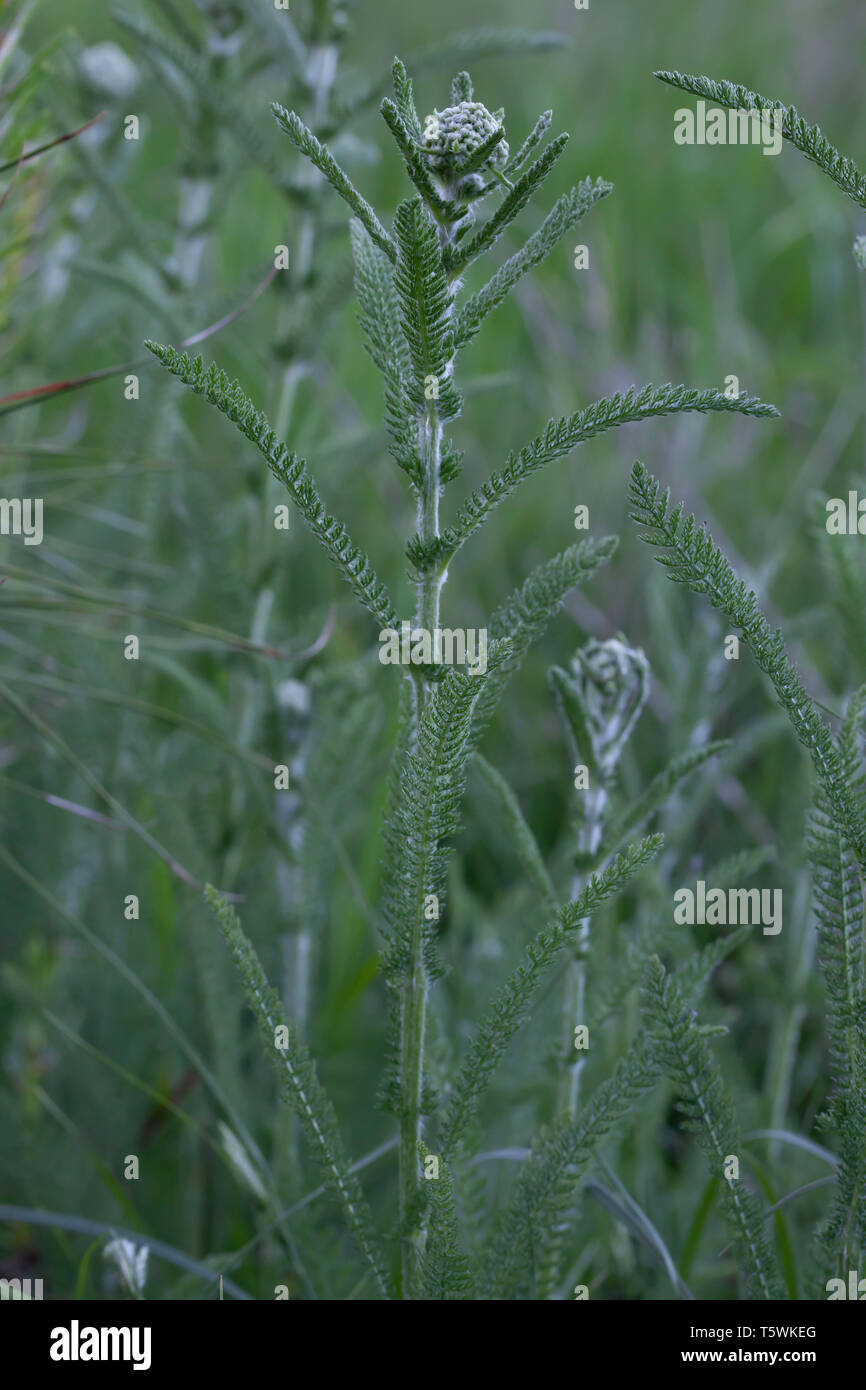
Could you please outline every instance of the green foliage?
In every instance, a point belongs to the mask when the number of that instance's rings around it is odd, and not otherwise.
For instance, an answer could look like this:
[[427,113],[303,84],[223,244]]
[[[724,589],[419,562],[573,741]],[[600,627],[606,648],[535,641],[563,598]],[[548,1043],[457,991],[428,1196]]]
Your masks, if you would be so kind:
[[286,133],[296,146],[325,176],[334,188],[349,206],[375,243],[382,249],[392,262],[396,261],[396,249],[393,241],[382,226],[374,211],[354,186],[350,178],[336,161],[327,147],[322,145],[294,111],[288,111],[275,101],[272,105],[272,110],[279,126]]
[[350,227],[355,267],[355,287],[361,310],[360,319],[367,350],[384,379],[385,422],[392,456],[418,490],[422,481],[422,469],[418,455],[417,430],[412,429],[412,411],[409,394],[409,349],[402,330],[400,304],[394,285],[394,273],[390,261],[375,244],[359,221],[352,219]]
[[759,417],[776,416],[776,408],[746,394],[732,398],[714,389],[701,390],[667,384],[660,387],[650,385],[595,402],[567,417],[549,422],[544,432],[520,450],[510,453],[504,469],[494,474],[461,504],[455,524],[445,530],[429,560],[444,563],[479,529],[490,513],[523,482],[549,463],[568,454],[580,444],[612,428],[661,415],[690,411],[732,411]]
[[[122,1216],[129,1234],[171,1233],[147,1295],[179,1299],[214,1291],[213,1270],[225,1271],[225,1295],[271,1297],[275,1276],[301,1298],[570,1298],[573,1268],[604,1298],[655,1297],[680,1235],[699,1196],[693,1164],[671,1172],[664,1092],[647,1105],[654,1063],[638,1032],[636,987],[653,952],[683,960],[684,934],[670,923],[670,889],[696,861],[707,879],[754,872],[771,852],[752,843],[796,826],[803,780],[794,766],[776,827],[777,723],[748,717],[755,682],[718,679],[712,624],[696,624],[685,597],[628,584],[634,561],[608,537],[553,554],[564,498],[537,488],[475,542],[446,592],[447,537],[437,507],[465,452],[474,485],[521,434],[520,415],[572,411],[574,380],[628,382],[683,342],[649,258],[679,252],[687,229],[617,132],[635,122],[600,123],[598,162],[620,168],[641,214],[639,239],[612,236],[594,252],[586,314],[563,314],[568,262],[550,254],[612,186],[560,168],[567,193],[547,200],[540,183],[559,152],[547,111],[520,143],[556,77],[558,58],[533,77],[531,54],[561,46],[562,35],[449,34],[447,9],[435,19],[440,41],[411,65],[423,111],[448,109],[471,143],[449,151],[420,119],[406,67],[395,62],[383,114],[401,158],[381,158],[369,135],[388,79],[368,81],[363,52],[381,47],[369,5],[355,54],[343,5],[299,0],[289,14],[258,5],[141,0],[140,15],[115,31],[139,74],[133,99],[89,86],[74,41],[32,114],[27,144],[109,107],[98,140],[25,164],[6,199],[10,390],[33,386],[34,362],[59,378],[106,361],[137,363],[141,339],[172,335],[160,362],[215,409],[182,398],[147,358],[137,406],[109,379],[65,408],[37,402],[2,446],[10,495],[24,478],[48,498],[46,545],[4,568],[3,816],[9,958],[4,968],[0,1157],[13,1156],[17,1207],[3,1207],[0,1256],[11,1262],[36,1241],[52,1287],[103,1296],[80,1250]],[[777,1128],[825,1101],[808,948],[791,934],[788,975],[771,971],[744,927],[708,945],[677,970],[685,994],[723,960],[716,1008],[738,1000],[734,1090],[763,1073],[762,1040],[775,1031],[770,1078],[749,1108]],[[601,649],[621,621],[653,656],[653,692],[604,788],[609,810],[570,790],[570,720],[559,730],[544,671],[563,693],[591,633]],[[414,585],[417,623],[476,621],[491,608],[489,670],[472,676],[424,665],[393,673],[376,661],[375,632],[330,604],[329,569],[273,531],[273,505],[284,489],[378,626],[396,626]],[[275,1106],[269,1068],[210,920],[189,898],[189,878],[216,881],[245,899],[255,954],[221,895],[217,907],[289,1106]],[[856,1261],[859,1181],[856,1146],[846,1138],[830,1245]],[[472,53],[518,53],[507,122],[490,65],[477,94],[466,71],[435,91],[419,73],[468,65]],[[663,830],[666,845],[630,878],[614,856],[623,822]],[[118,1135],[141,1136],[149,1182],[119,1185],[110,1170]],[[605,511],[628,437],[617,436],[593,482],[594,516]],[[334,185],[349,204],[360,332],[342,310],[351,277]],[[514,296],[526,330],[503,343],[514,318],[480,329],[534,268],[539,287]],[[576,981],[582,979],[592,1048],[567,1055]],[[422,1171],[459,1103],[459,1135],[430,1182]],[[683,259],[676,310],[698,314],[703,287]],[[320,489],[374,550],[384,585],[319,496]],[[182,349],[219,331],[218,370],[184,358]],[[697,1294],[730,1293],[710,1260],[688,1273]],[[361,339],[384,385],[384,432],[371,403]],[[277,95],[293,144],[277,154],[266,105]],[[316,1057],[357,1164],[348,1163],[310,1057]],[[248,467],[221,414],[264,453],[269,468]],[[734,727],[739,733],[718,777],[707,741]],[[287,1066],[266,1027],[287,1014],[294,1022]],[[117,663],[118,636],[142,629],[142,661]],[[390,1051],[389,1116],[368,1104]],[[275,242],[291,243],[291,268],[262,280]],[[142,142],[117,137],[126,109],[142,112]],[[771,469],[749,468],[742,491],[761,501]],[[776,1043],[806,1019],[796,1066]],[[463,293],[462,271],[480,246],[493,252]],[[142,894],[138,930],[117,911],[129,891]],[[384,438],[413,495],[385,475]],[[459,349],[472,342],[476,380],[461,380]],[[807,602],[797,636],[807,642],[821,618]],[[719,377],[712,341],[701,342],[707,380]],[[603,835],[574,869],[592,818]],[[291,767],[291,788],[273,793],[275,763]],[[486,784],[462,806],[468,767]],[[571,1114],[561,1102],[578,1071],[581,1091]],[[17,131],[6,130],[3,158],[18,159]],[[417,504],[408,576],[401,552]],[[383,899],[396,920],[382,949]],[[514,215],[529,189],[542,211]],[[516,1244],[493,1261],[490,1236]],[[828,706],[840,686],[827,663]]]
[[[514,1185],[509,1204],[499,1218],[486,1248],[481,1286],[483,1297],[519,1297],[532,1284],[533,1252],[541,1234],[556,1226],[561,1212],[568,1206],[603,1143],[634,1111],[655,1086],[663,1072],[656,1045],[646,1030],[639,1033],[608,1079],[600,1083],[576,1119],[568,1114],[541,1132]],[[694,997],[724,955],[742,941],[742,928],[733,941],[734,934],[687,959],[678,973],[685,998]]]
[[384,628],[393,627],[397,620],[385,587],[375,574],[368,559],[351,541],[345,525],[327,512],[303,461],[280,444],[264,413],[256,409],[237,382],[232,382],[226,373],[213,364],[206,368],[202,358],[191,359],[187,353],[178,354],[172,347],[148,341],[146,345],[171,373],[197,394],[203,395],[260,450],[272,472],[285,486],[309,528],[364,605]]
[[654,75],[662,81],[727,108],[760,113],[781,113],[781,134],[818,166],[854,201],[866,209],[866,179],[851,159],[841,154],[829,141],[818,126],[808,124],[800,115],[795,107],[762,96],[739,84],[671,71],[658,71]]
[[706,762],[729,746],[728,741],[718,740],[688,751],[676,758],[650,781],[646,788],[625,808],[608,830],[609,844],[619,846],[627,835],[640,825],[644,824],[657,809],[664,804],[682,781]]
[[473,765],[495,797],[501,813],[506,822],[518,860],[527,876],[534,884],[541,899],[547,908],[556,907],[556,893],[538,844],[521,810],[518,799],[506,780],[480,753],[475,752]]
[[446,1154],[453,1151],[472,1118],[480,1096],[489,1084],[493,1073],[507,1046],[526,1019],[529,1005],[547,971],[566,946],[574,944],[581,921],[594,913],[608,899],[620,891],[637,870],[650,861],[658,852],[662,843],[661,836],[651,836],[632,847],[597,876],[592,876],[576,900],[562,907],[554,920],[533,938],[526,948],[523,960],[499,991],[479,1024],[471,1046],[463,1062],[441,1122],[440,1141]]
[[[469,1300],[474,1298],[474,1285],[469,1260],[460,1247],[460,1231],[451,1175],[446,1163],[439,1158],[437,1176],[426,1183],[429,1200],[426,1241],[420,1264],[422,1300],[438,1301]],[[422,1160],[429,1156],[422,1143],[420,1149]]]
[[619,1062],[612,1076],[598,1087],[576,1122],[568,1116],[541,1136],[515,1182],[513,1195],[491,1238],[485,1263],[486,1278],[482,1287],[487,1297],[518,1296],[528,1279],[534,1246],[540,1231],[552,1226],[591,1164],[598,1149],[617,1124],[625,1120],[654,1085],[660,1072],[649,1048],[643,1043],[634,1045],[625,1058]]
[[[834,821],[824,787],[819,785],[809,824],[807,850],[813,877],[813,908],[826,991],[833,1092],[826,1120],[841,1136],[840,1168],[834,1209],[823,1232],[824,1244],[835,1255],[834,1273],[844,1278],[866,1244],[866,1040],[866,937],[862,869]],[[863,721],[866,687],[862,687],[850,700],[840,740],[843,773],[847,786],[862,815],[864,807]]]
[[720,609],[739,630],[761,670],[767,676],[799,739],[810,752],[836,824],[851,844],[860,863],[866,862],[866,826],[845,779],[839,749],[824,718],[804,689],[799,674],[788,657],[781,632],[772,630],[758,608],[757,597],[737,576],[704,527],[698,527],[694,515],[683,515],[683,505],[671,507],[669,490],[662,495],[660,485],[638,461],[633,468],[630,489],[632,516],[644,529],[640,538],[662,552],[657,558],[673,581],[706,595],[713,607]]
[[529,134],[521,145],[509,159],[505,167],[505,174],[511,175],[519,171],[533,152],[542,142],[546,136],[552,123],[553,111],[548,109],[539,116]]
[[[840,1131],[842,1155],[833,1216],[823,1225],[822,1240],[834,1254],[837,1275],[856,1265],[866,1232],[866,1075],[864,1071],[864,978],[866,951],[862,882],[866,828],[861,726],[864,695],[862,688],[851,702],[839,739],[834,737],[787,655],[780,631],[772,631],[758,608],[756,595],[739,580],[705,529],[675,506],[641,464],[634,464],[630,493],[634,519],[645,528],[641,537],[662,552],[659,558],[673,580],[705,595],[739,629],[812,759],[818,776],[816,801],[809,828],[808,855],[814,878],[814,907],[827,990],[827,1010],[835,1088],[828,1119]],[[657,966],[647,984],[657,1007],[665,1014],[671,1042],[679,1051],[681,1079],[698,1077],[705,1044],[699,1044]],[[758,1238],[757,1213],[731,1188],[727,1196],[731,1216],[738,1228],[750,1276],[764,1297],[776,1296]],[[707,1126],[705,1145],[716,1153],[734,1153],[732,1113],[718,1091],[718,1078],[713,1074],[707,1082],[716,1096],[704,1101],[694,1086],[690,1094],[692,1117],[705,1110],[718,1116],[720,1129]]]
[[[494,646],[489,649],[485,674],[466,674],[453,667],[436,686],[420,717],[416,739],[399,771],[400,799],[392,821],[385,829],[386,860],[389,870],[384,897],[384,919],[389,937],[383,968],[388,979],[399,980],[421,963],[433,978],[439,971],[436,950],[436,926],[444,908],[447,858],[443,842],[456,833],[459,825],[458,815],[464,792],[474,709],[488,680],[492,680],[508,655],[507,648]],[[433,897],[438,905],[431,914],[425,914],[425,900]]]
[[539,640],[569,592],[592,577],[599,567],[609,562],[615,553],[618,543],[616,537],[604,537],[597,541],[587,540],[569,547],[534,569],[521,586],[501,603],[487,621],[489,640],[508,643],[509,655],[498,671],[491,674],[479,696],[476,706],[471,747],[475,748],[489,725],[505,686],[534,642]]
[[778,1297],[778,1284],[758,1202],[740,1178],[726,1175],[725,1166],[733,1157],[739,1164],[741,1141],[736,1126],[733,1105],[725,1089],[717,1063],[676,981],[666,973],[657,956],[649,962],[645,984],[646,1010],[658,1062],[680,1092],[687,1128],[693,1129],[707,1157],[712,1177],[719,1185],[724,1207],[744,1263],[752,1295],[767,1299]]
[[568,140],[567,134],[562,134],[554,140],[508,192],[496,211],[475,236],[455,250],[448,253],[445,260],[447,270],[451,273],[459,272],[492,247],[510,223],[528,203],[535,192],[543,182],[564,150]]
[[[418,494],[418,527],[408,551],[416,572],[418,627],[436,629],[447,560],[483,523],[490,511],[525,478],[585,440],[620,424],[683,411],[731,411],[763,417],[777,412],[755,398],[669,386],[629,390],[553,422],[462,506],[453,527],[439,531],[439,493],[457,471],[459,458],[442,427],[462,411],[453,376],[457,350],[474,337],[484,319],[597,201],[611,192],[609,183],[584,181],[559,200],[539,229],[461,309],[456,306],[460,271],[489,249],[537,191],[566,147],[565,135],[553,141],[511,184],[500,165],[516,175],[540,144],[551,122],[545,113],[509,165],[503,113],[493,114],[475,98],[468,73],[454,79],[451,107],[436,111],[421,128],[406,70],[398,60],[393,67],[394,99],[382,102],[382,111],[418,196],[398,205],[391,235],[332,156],[295,113],[273,105],[280,127],[350,205],[356,217],[351,230],[362,329],[370,356],[384,378],[385,422],[392,454]],[[456,1210],[447,1181],[431,1206],[419,1168],[424,1120],[439,1107],[432,1047],[432,987],[444,972],[439,947],[452,839],[458,830],[469,759],[488,726],[508,678],[571,590],[612,556],[615,541],[584,542],[541,564],[489,620],[486,665],[472,673],[415,668],[401,706],[384,833],[383,972],[391,993],[391,1027],[383,1102],[399,1119],[401,1297],[464,1294],[469,1272],[456,1252]],[[529,1005],[557,955],[586,941],[586,921],[659,851],[656,835],[599,868],[527,947],[525,957],[494,998],[455,1077],[437,1126],[444,1154],[456,1152],[508,1044],[529,1018]],[[344,527],[326,514],[303,464],[280,444],[266,418],[225,374],[163,347],[149,344],[171,372],[217,407],[263,454],[273,473],[286,485],[307,523],[383,628],[396,628],[393,606],[364,556],[351,544]],[[487,780],[498,796],[523,861],[549,909],[556,899],[553,884],[528,825],[504,780],[488,769]],[[621,1072],[596,1118],[590,1113],[585,1137],[587,1163],[595,1143],[641,1094],[650,1076],[640,1061],[635,1075]],[[650,793],[641,819],[699,760],[664,774]],[[506,192],[483,226],[470,237],[475,207],[503,184]],[[552,1215],[563,1183],[559,1174],[532,1218]],[[619,740],[623,742],[647,696],[646,662],[641,695]],[[449,1251],[457,1263],[451,1277],[444,1274]],[[612,715],[600,706],[602,724]]]
[[271,1056],[281,1082],[283,1095],[299,1116],[309,1143],[316,1152],[326,1181],[341,1204],[347,1224],[372,1270],[381,1293],[387,1298],[390,1290],[383,1263],[375,1245],[371,1215],[357,1180],[344,1157],[334,1110],[317,1077],[315,1065],[293,1026],[285,1022],[279,999],[268,983],[256,953],[243,930],[234,909],[209,885],[205,894],[214,912],[241,979],[248,1002],[255,1015],[266,1051]]
[[537,231],[531,235],[521,250],[510,257],[495,273],[484,287],[469,298],[457,314],[454,335],[455,348],[460,349],[474,338],[489,313],[506,299],[523,275],[546,258],[563,237],[574,228],[593,206],[613,192],[613,185],[601,180],[586,180],[560,197]]
[[449,367],[454,354],[454,347],[450,289],[442,266],[437,234],[419,198],[400,204],[395,215],[395,235],[398,247],[394,284],[401,310],[403,332],[408,349],[410,368],[406,389],[408,397],[420,415],[426,415],[430,379],[434,378],[438,394],[435,398],[437,415],[444,421],[454,418],[460,411],[462,403],[449,377]]

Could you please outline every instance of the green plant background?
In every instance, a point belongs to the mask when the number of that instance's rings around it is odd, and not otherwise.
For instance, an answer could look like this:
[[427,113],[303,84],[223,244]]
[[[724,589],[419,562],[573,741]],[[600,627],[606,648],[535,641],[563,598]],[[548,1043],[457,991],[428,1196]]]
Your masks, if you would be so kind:
[[[35,882],[2,863],[0,1202],[86,1217],[162,1239],[214,1268],[259,1236],[232,1275],[255,1298],[286,1282],[293,1296],[360,1297],[326,1200],[290,1218],[291,1237],[316,1252],[309,1281],[218,1152],[215,1103],[157,1017],[62,915],[71,913],[113,949],[181,1022],[265,1151],[287,1207],[318,1182],[283,1115],[211,917],[198,894],[134,833],[45,802],[46,793],[117,819],[71,763],[66,748],[191,875],[242,895],[243,923],[291,1008],[298,981],[297,931],[309,932],[311,980],[305,1029],[354,1157],[388,1141],[394,1122],[373,1107],[382,1067],[383,997],[375,962],[382,805],[397,698],[394,673],[376,663],[375,633],[293,514],[289,533],[273,533],[263,466],[214,413],[148,362],[137,401],[125,401],[120,375],[2,418],[3,495],[44,496],[46,539],[39,549],[2,537],[0,560],[46,585],[75,585],[100,601],[8,578],[1,591],[0,680],[21,704],[0,706],[0,811],[5,851]],[[850,254],[864,216],[794,152],[675,147],[673,111],[687,99],[651,78],[655,67],[713,73],[794,102],[856,159],[866,129],[862,77],[866,15],[858,4],[658,3],[497,5],[379,3],[353,6],[343,82],[357,86],[460,28],[498,24],[559,30],[572,40],[563,50],[472,61],[476,94],[492,108],[504,105],[512,145],[546,106],[572,138],[540,205],[587,174],[612,180],[616,190],[500,310],[462,359],[466,409],[454,432],[467,457],[461,495],[554,418],[633,383],[675,381],[721,388],[728,374],[783,412],[778,423],[688,415],[627,427],[586,445],[524,486],[452,567],[443,613],[449,624],[474,626],[540,562],[574,540],[573,507],[589,505],[592,535],[621,534],[619,555],[567,604],[511,685],[483,751],[509,779],[543,848],[553,851],[569,811],[572,768],[545,677],[588,636],[626,635],[651,661],[653,690],[622,771],[629,797],[695,735],[732,739],[732,752],[695,775],[665,813],[665,855],[595,926],[597,988],[615,978],[623,940],[643,913],[669,917],[672,891],[738,851],[767,845],[776,855],[753,882],[785,891],[784,932],[754,939],[718,971],[706,1015],[731,1029],[718,1049],[745,1130],[780,1127],[809,1137],[827,1094],[826,1042],[802,848],[811,770],[749,659],[722,661],[723,620],[667,583],[627,521],[626,478],[637,456],[700,516],[789,636],[815,696],[836,713],[864,671],[864,564],[857,543],[822,545],[823,498],[863,485],[863,282]],[[3,209],[2,395],[140,357],[145,337],[177,342],[243,302],[285,241],[295,257],[301,217],[211,115],[215,197],[200,269],[187,294],[173,294],[148,264],[173,248],[181,177],[192,142],[160,74],[103,3],[72,1],[34,13],[25,49],[64,37],[28,111],[44,139],[107,108],[110,134],[87,165],[74,141],[33,163]],[[290,440],[409,615],[405,546],[413,506],[380,434],[380,388],[348,298],[325,320],[292,323],[292,286],[277,284],[203,346],[273,417],[296,384]],[[471,780],[452,878],[441,1011],[442,1068],[461,1052],[476,1015],[543,916],[478,779]],[[703,1297],[738,1297],[720,1217],[694,1228],[706,1181],[699,1155],[661,1087],[605,1156]],[[553,1107],[557,996],[549,989],[484,1105],[484,1149],[524,1146]],[[575,1210],[575,1264],[598,1298],[671,1298],[665,1269],[625,1224],[585,1193]],[[88,1235],[7,1220],[0,1227],[1,1272],[42,1274],[48,1296],[97,1299],[117,1292]],[[262,70],[243,78],[229,57],[222,80],[276,159],[296,173],[298,156],[273,125],[268,102],[296,103],[280,57],[262,47]],[[375,107],[352,123],[355,179],[381,214],[407,193],[398,155],[384,144]],[[86,45],[116,41],[140,67],[141,85],[128,99],[101,98],[80,81],[67,32]],[[810,1233],[825,1204],[819,1189],[788,1206],[780,1239],[790,1294],[805,1297],[816,1265]],[[754,1148],[775,1199],[827,1172],[811,1154],[766,1142]],[[333,196],[313,263],[337,288],[348,250],[346,210]],[[153,1259],[147,1297],[216,1297],[200,1278]],[[363,1182],[383,1227],[394,1221],[394,1152],[370,1163]],[[634,997],[591,1055],[589,1076],[607,1076],[634,1023]],[[445,105],[453,65],[416,76],[419,110]],[[489,1163],[478,1219],[509,1190],[514,1163]],[[189,624],[207,624],[278,649],[272,657],[206,638]],[[274,795],[271,764],[288,762],[306,795]],[[132,1078],[176,1099],[196,1127],[158,1110]],[[315,642],[333,608],[333,630],[315,658],[291,659]],[[119,139],[126,112],[141,114],[141,141]],[[591,269],[575,271],[571,241],[589,245]],[[125,634],[140,636],[141,660],[123,660]],[[140,1155],[140,1180],[122,1178],[128,1153]],[[124,920],[127,894],[141,898],[140,920]],[[184,716],[178,728],[134,701]],[[140,3],[134,13],[161,22],[159,6]]]

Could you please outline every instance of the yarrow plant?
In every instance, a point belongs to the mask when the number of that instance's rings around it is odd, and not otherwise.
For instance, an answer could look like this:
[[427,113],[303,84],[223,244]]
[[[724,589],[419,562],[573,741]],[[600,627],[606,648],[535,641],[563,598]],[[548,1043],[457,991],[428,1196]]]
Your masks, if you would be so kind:
[[[701,594],[734,625],[771,687],[814,766],[816,792],[805,841],[813,883],[813,918],[824,976],[829,1037],[830,1103],[820,1123],[838,1134],[840,1154],[834,1165],[832,1209],[818,1227],[819,1249],[811,1282],[816,1297],[856,1297],[866,1248],[866,924],[862,878],[866,869],[866,736],[864,732],[865,686],[854,691],[834,733],[820,704],[810,696],[786,648],[781,631],[770,626],[760,609],[758,598],[736,574],[706,528],[671,499],[639,461],[632,472],[629,496],[642,539],[654,547],[671,580]],[[735,1152],[733,1113],[728,1102],[721,1104],[700,1030],[656,966],[648,976],[652,1011],[665,1039],[666,1069],[686,1099],[686,1112],[701,1135],[716,1177],[724,1169],[724,1154]],[[737,83],[661,70],[654,76],[688,93],[736,111],[778,112],[783,137],[815,164],[857,205],[866,210],[866,178],[851,159],[837,151],[818,126],[809,124],[794,107],[766,98]],[[752,1284],[756,1293],[771,1296],[775,1278],[752,1199],[735,1197],[735,1187],[729,1183],[726,1195],[734,1222],[740,1225]],[[866,268],[866,238],[858,236],[853,247],[857,267]],[[716,1096],[696,1083],[703,1073]]]
[[[563,892],[557,888],[505,779],[477,753],[508,680],[572,588],[587,581],[615,552],[614,538],[579,542],[541,564],[487,620],[487,660],[473,671],[416,659],[403,672],[399,723],[386,811],[380,964],[391,1002],[391,1043],[380,1099],[398,1123],[398,1202],[391,1236],[399,1258],[389,1257],[353,1167],[345,1156],[334,1111],[318,1079],[314,1062],[271,987],[230,903],[208,891],[289,1103],[295,1108],[379,1296],[418,1299],[564,1296],[564,1271],[556,1249],[558,1224],[602,1141],[660,1076],[657,1044],[647,1032],[582,1107],[575,1092],[533,1144],[493,1228],[469,1254],[463,1195],[478,1134],[478,1105],[552,968],[572,954],[580,972],[588,922],[660,849],[658,834],[602,852],[601,824],[620,752],[646,697],[646,660],[621,640],[584,650],[570,670],[551,676],[569,731],[599,798]],[[462,294],[464,271],[488,255],[541,188],[569,142],[565,133],[548,140],[553,114],[545,111],[517,148],[506,136],[506,115],[477,101],[468,72],[455,76],[448,103],[421,120],[405,66],[396,60],[391,94],[380,111],[403,159],[412,190],[387,224],[297,113],[274,104],[276,123],[350,207],[356,290],[365,345],[382,378],[388,447],[414,498],[417,524],[407,546],[415,597],[413,633],[435,634],[451,563],[490,516],[524,481],[593,437],[627,423],[688,411],[774,416],[775,408],[752,396],[668,384],[635,388],[583,406],[547,425],[466,496],[446,525],[440,511],[443,493],[461,474],[464,456],[449,431],[464,409],[456,367],[459,354],[528,272],[613,189],[605,180],[586,178],[558,198],[534,232],[471,294]],[[527,941],[520,962],[489,1001],[456,1065],[443,1067],[435,991],[444,969],[440,946],[451,850],[472,759],[497,794],[530,875],[541,890],[547,922]],[[173,375],[220,411],[261,453],[309,528],[381,631],[399,628],[398,605],[343,522],[328,511],[306,462],[293,453],[240,386],[219,369],[170,346],[149,342],[148,347]],[[719,960],[743,938],[736,934],[686,960],[674,984],[652,969],[647,987],[652,1017],[690,1004]],[[644,808],[646,815],[699,759],[670,770]],[[535,1277],[538,1248],[550,1247],[549,1277]],[[573,990],[565,1009],[573,1027]]]

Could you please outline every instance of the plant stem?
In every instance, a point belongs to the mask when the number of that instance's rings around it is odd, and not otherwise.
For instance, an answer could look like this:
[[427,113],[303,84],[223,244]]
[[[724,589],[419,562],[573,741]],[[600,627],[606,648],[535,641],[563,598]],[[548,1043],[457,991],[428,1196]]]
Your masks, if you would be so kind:
[[[563,994],[560,1070],[555,1097],[555,1118],[575,1120],[578,1112],[582,1071],[585,1065],[585,1050],[574,1056],[575,1028],[586,1023],[586,953],[588,949],[591,918],[585,918],[580,921],[576,946],[567,966]],[[587,875],[602,866],[595,863],[601,841],[608,795],[604,786],[584,792],[583,815],[577,843],[581,855],[591,857]],[[562,1252],[561,1238],[565,1228],[555,1228],[540,1268],[539,1289],[542,1297],[549,1300],[559,1297],[558,1291],[562,1282]],[[572,882],[571,899],[576,900],[585,885],[585,875],[575,875]]]
[[[425,1038],[427,1006],[430,983],[423,955],[422,925],[426,884],[419,883],[412,930],[410,964],[402,988],[400,1015],[400,1085],[399,1208],[402,1237],[402,1297],[409,1300],[417,1296],[418,1262],[425,1240],[424,1225],[413,1216],[420,1195],[419,1142],[422,1136]],[[418,499],[417,526],[418,536],[428,545],[439,537],[439,497],[441,486],[442,425],[435,398],[430,398],[418,420],[418,449],[423,479]],[[415,626],[430,633],[432,641],[439,626],[440,599],[448,571],[437,567],[426,570],[418,583]],[[414,676],[416,724],[431,693],[428,681]],[[453,229],[439,224],[437,230],[443,251],[453,238]],[[456,287],[456,277],[450,281],[452,313]],[[449,376],[453,370],[453,356],[446,369]]]
[[[419,883],[412,930],[410,967],[402,987],[400,1022],[400,1062],[401,1096],[399,1171],[400,1222],[404,1235],[402,1247],[402,1298],[413,1299],[417,1293],[418,1257],[423,1247],[424,1233],[419,1223],[413,1230],[413,1212],[419,1196],[419,1146],[423,1121],[422,1111],[426,1017],[429,980],[423,956],[422,919],[426,884]],[[439,536],[438,504],[439,500],[442,428],[435,402],[431,400],[418,426],[419,453],[423,468],[423,481],[418,504],[418,534],[427,542]],[[439,627],[440,596],[445,576],[428,571],[418,584],[415,626],[433,633]],[[421,714],[431,691],[423,678],[415,681],[417,717]]]
[[[585,1052],[572,1062],[575,1027],[585,1025],[586,955],[589,940],[590,918],[581,920],[575,954],[569,963],[565,992],[563,1018],[563,1043],[565,1064],[561,1075],[557,1110],[558,1116],[576,1117],[578,1108],[581,1076],[585,1063]],[[601,840],[608,795],[604,787],[585,791],[584,816],[578,839],[578,846],[580,853],[591,857],[591,872],[597,869],[596,860]],[[577,898],[585,885],[584,877],[576,874],[572,886],[572,900]]]

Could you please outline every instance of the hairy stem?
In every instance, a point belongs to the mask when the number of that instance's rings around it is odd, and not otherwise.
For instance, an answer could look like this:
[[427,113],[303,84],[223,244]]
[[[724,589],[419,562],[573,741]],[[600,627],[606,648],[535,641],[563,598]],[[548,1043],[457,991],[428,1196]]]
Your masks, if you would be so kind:
[[[424,1231],[412,1220],[419,1194],[419,1142],[422,1138],[425,1033],[429,978],[423,957],[422,922],[424,885],[419,883],[419,898],[416,904],[412,930],[411,961],[402,989],[400,1020],[400,1063],[401,1097],[399,1162],[400,1221],[404,1236],[402,1248],[402,1297],[408,1300],[417,1296],[418,1258],[424,1242]],[[439,535],[438,509],[440,480],[442,428],[435,402],[431,400],[418,424],[419,455],[423,466],[423,482],[418,503],[418,531],[426,542]],[[440,596],[445,577],[430,572],[418,584],[415,626],[434,633],[439,625]],[[421,678],[416,683],[418,716],[422,712],[430,692],[428,684]]]
[[[585,1065],[585,1050],[574,1056],[575,1028],[586,1024],[586,954],[588,949],[591,918],[587,917],[580,921],[575,947],[567,964],[563,992],[561,1047],[561,1060],[555,1100],[555,1118],[575,1120],[578,1113],[582,1072]],[[604,787],[584,792],[583,818],[578,837],[578,848],[581,854],[592,857],[592,865],[586,876],[574,875],[570,900],[576,901],[596,866],[596,859],[601,841],[608,796]],[[554,1229],[541,1271],[541,1292],[546,1299],[556,1299],[562,1279],[562,1231]]]
[[[590,918],[581,921],[576,951],[569,965],[565,992],[563,1022],[564,1026],[563,1042],[566,1061],[561,1079],[557,1114],[575,1118],[578,1109],[581,1076],[585,1063],[585,1054],[572,1061],[575,1027],[587,1023],[585,1008],[586,976],[586,952],[589,940]],[[586,791],[583,823],[580,830],[578,845],[581,854],[591,857],[591,872],[595,872],[598,852],[601,841],[608,796],[604,787]],[[572,901],[577,898],[585,885],[586,878],[576,875],[572,887]]]
[[[419,1142],[422,1138],[425,1036],[427,1005],[430,983],[423,956],[422,919],[425,885],[419,884],[419,897],[412,926],[411,960],[403,986],[400,1013],[400,1094],[399,1207],[402,1236],[402,1295],[405,1300],[417,1297],[419,1258],[425,1242],[425,1230],[415,1214],[420,1194]],[[435,398],[429,398],[418,420],[418,452],[422,467],[422,481],[418,501],[417,531],[426,545],[439,538],[439,498],[441,486],[442,423]],[[441,595],[448,570],[430,569],[418,581],[415,626],[429,632],[434,643],[439,621]],[[414,677],[417,715],[419,719],[430,694],[430,684],[419,676]],[[453,235],[448,226],[437,227],[443,250]],[[451,280],[452,314],[457,277]],[[453,370],[453,356],[446,368],[449,376]]]

